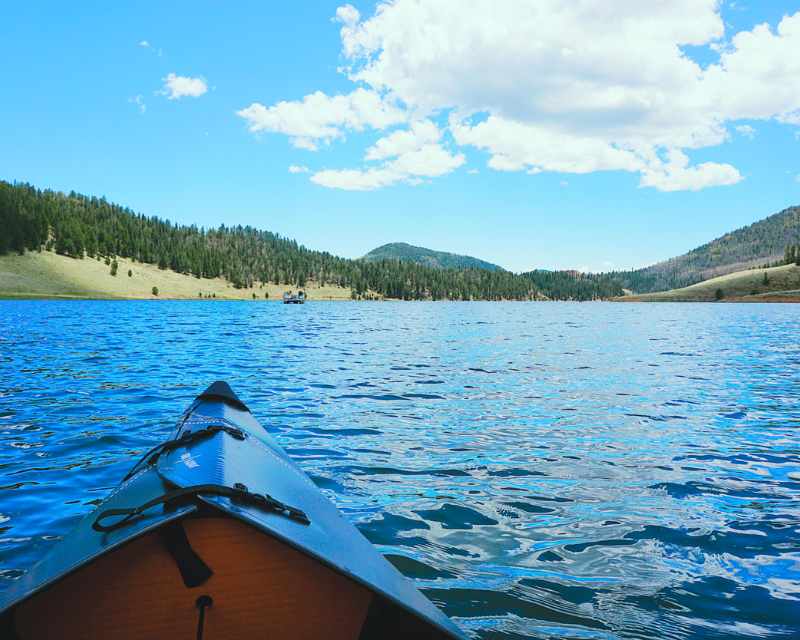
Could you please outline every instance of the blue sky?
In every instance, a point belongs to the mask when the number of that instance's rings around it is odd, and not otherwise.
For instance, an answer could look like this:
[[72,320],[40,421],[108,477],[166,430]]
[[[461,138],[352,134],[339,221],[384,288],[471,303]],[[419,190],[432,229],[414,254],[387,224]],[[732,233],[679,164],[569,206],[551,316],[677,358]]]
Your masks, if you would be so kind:
[[628,269],[667,259],[800,202],[800,2],[717,2],[713,0],[672,0],[668,2],[548,0],[397,0],[380,6],[370,2],[265,3],[33,2],[0,6],[0,179],[99,196],[145,214],[197,226],[247,224],[292,238],[310,248],[354,259],[382,244],[396,241],[478,257],[517,272],[533,269]]

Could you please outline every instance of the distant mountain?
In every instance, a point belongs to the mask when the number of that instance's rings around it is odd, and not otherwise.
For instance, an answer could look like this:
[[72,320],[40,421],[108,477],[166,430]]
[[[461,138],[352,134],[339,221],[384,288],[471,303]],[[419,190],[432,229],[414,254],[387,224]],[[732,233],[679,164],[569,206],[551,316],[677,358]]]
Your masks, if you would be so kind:
[[436,269],[457,268],[474,268],[492,271],[497,270],[503,270],[500,266],[469,256],[431,250],[402,243],[390,243],[377,248],[365,255],[360,259],[372,263],[384,260],[396,261],[400,260],[423,265]]
[[651,293],[686,287],[716,277],[765,265],[776,266],[783,263],[785,250],[788,244],[800,243],[800,206],[791,207],[760,221],[726,234],[685,254],[640,270],[628,272],[613,272],[607,275],[623,287],[637,293]]
[[[10,252],[24,256],[26,251],[51,252],[78,260],[91,259],[104,262],[109,268],[109,278],[115,278],[116,257],[194,277],[202,292],[202,280],[222,278],[237,290],[286,285],[307,289],[333,285],[350,290],[351,299],[440,300],[606,300],[623,295],[622,287],[605,276],[568,272],[515,274],[480,260],[401,245],[409,251],[388,254],[395,258],[414,255],[440,258],[436,266],[398,259],[372,261],[343,259],[324,252],[311,251],[279,235],[249,227],[220,225],[219,229],[179,225],[131,211],[101,198],[38,189],[28,184],[0,182],[0,258]],[[0,298],[7,282],[0,278]]]

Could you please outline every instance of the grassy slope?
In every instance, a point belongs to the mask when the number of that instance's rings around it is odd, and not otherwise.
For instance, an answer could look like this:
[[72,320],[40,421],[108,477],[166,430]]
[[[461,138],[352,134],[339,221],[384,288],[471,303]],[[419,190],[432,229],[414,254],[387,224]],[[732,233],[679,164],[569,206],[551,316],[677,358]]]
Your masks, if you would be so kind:
[[[656,293],[631,295],[618,298],[614,301],[629,302],[702,302],[715,301],[715,292],[721,288],[725,295],[723,301],[732,302],[800,302],[800,268],[792,264],[778,267],[741,271],[725,275],[684,288]],[[765,272],[770,280],[768,285],[763,284]],[[753,291],[757,292],[754,296]]]
[[691,284],[783,260],[785,247],[800,240],[800,207],[795,205],[764,219],[726,234],[687,253],[633,272],[616,272],[611,276],[624,287],[639,292],[653,291],[657,292],[676,287],[687,287]]
[[[45,251],[41,253],[27,252],[24,256],[14,255],[0,256],[0,298],[155,299],[152,293],[153,285],[159,289],[158,299],[199,299],[199,293],[216,295],[216,299],[231,300],[252,300],[253,292],[261,301],[268,291],[270,300],[279,300],[290,286],[270,284],[252,289],[236,289],[222,279],[200,279],[117,257],[119,268],[117,277],[110,276],[110,267],[103,262],[88,258],[78,260]],[[308,300],[350,299],[350,289],[327,285],[322,289],[311,283],[306,290]],[[127,276],[128,270],[132,270],[132,277]]]

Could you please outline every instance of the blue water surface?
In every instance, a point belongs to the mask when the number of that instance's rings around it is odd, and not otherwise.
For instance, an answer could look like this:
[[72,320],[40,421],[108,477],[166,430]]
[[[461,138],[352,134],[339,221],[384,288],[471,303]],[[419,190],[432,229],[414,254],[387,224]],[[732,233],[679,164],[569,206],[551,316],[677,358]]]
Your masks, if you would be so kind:
[[0,301],[0,590],[25,571],[115,487],[141,453],[165,439],[178,414],[213,380],[227,380],[263,425],[356,526],[431,599],[474,638],[799,638],[800,628],[800,305],[549,303],[311,303],[300,306],[261,302],[122,302]]

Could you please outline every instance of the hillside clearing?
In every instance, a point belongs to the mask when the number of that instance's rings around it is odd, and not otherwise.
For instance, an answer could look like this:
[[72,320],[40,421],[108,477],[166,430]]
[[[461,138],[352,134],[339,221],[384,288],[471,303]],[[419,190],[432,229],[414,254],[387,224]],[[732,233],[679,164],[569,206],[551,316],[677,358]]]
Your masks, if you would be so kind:
[[[45,251],[14,255],[0,256],[0,298],[47,299],[197,299],[211,297],[222,300],[254,300],[265,300],[265,293],[269,294],[269,300],[282,300],[283,292],[295,286],[269,284],[248,289],[237,289],[221,278],[207,279],[184,275],[152,265],[117,257],[118,271],[116,276],[110,276],[110,267],[102,260],[86,258],[76,259]],[[312,282],[304,289],[309,301],[350,299],[350,289],[330,285],[320,288]],[[153,287],[158,287],[158,296],[153,295]]]
[[716,292],[721,289],[724,295],[721,302],[800,302],[800,267],[793,264],[776,267],[747,270],[728,274],[683,288],[657,293],[628,295],[616,298],[614,302],[716,302]]

